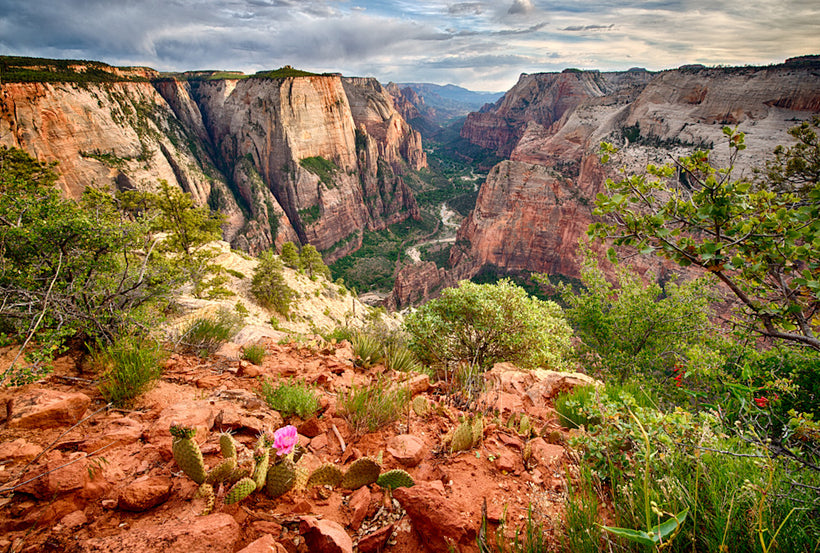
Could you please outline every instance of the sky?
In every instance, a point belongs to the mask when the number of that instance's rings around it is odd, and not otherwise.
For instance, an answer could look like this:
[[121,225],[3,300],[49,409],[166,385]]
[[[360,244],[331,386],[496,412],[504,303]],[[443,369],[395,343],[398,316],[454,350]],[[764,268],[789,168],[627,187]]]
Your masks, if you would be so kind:
[[288,65],[315,72],[340,72],[347,76],[376,76],[380,81],[450,83],[479,91],[504,91],[514,85],[521,73],[560,71],[566,68],[621,70],[637,67],[660,70],[698,62],[707,65],[767,65],[795,56],[820,53],[820,0],[742,1],[702,0],[667,1],[599,0],[556,1],[544,0],[455,1],[401,0],[0,0],[0,54],[95,60],[115,65],[144,65],[163,71],[210,69],[239,70],[249,73]]

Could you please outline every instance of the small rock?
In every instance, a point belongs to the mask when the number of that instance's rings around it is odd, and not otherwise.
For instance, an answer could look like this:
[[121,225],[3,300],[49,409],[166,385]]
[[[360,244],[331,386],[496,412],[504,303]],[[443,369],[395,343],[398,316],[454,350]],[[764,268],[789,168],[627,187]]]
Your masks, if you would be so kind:
[[36,476],[43,475],[17,488],[19,492],[31,494],[40,499],[49,498],[70,492],[75,492],[84,488],[89,478],[88,467],[89,463],[84,452],[75,452],[65,457],[60,451],[48,453],[46,465],[38,465],[30,469],[23,475],[22,480],[27,480]]
[[405,384],[410,391],[412,397],[420,393],[426,392],[430,387],[430,380],[428,374],[420,374],[408,380]]
[[536,438],[530,442],[532,450],[532,458],[536,460],[540,465],[547,468],[554,467],[563,459],[565,450],[561,445],[549,444],[542,438]]
[[317,417],[314,416],[304,422],[297,427],[298,433],[310,438],[314,438],[323,433],[324,429],[319,421]]
[[172,486],[172,482],[170,478],[162,477],[143,477],[130,484],[119,493],[118,504],[119,509],[128,511],[137,512],[145,511],[165,502],[169,498]]
[[87,518],[85,514],[82,510],[76,510],[63,517],[59,522],[68,529],[72,529],[83,525],[88,522]]
[[278,544],[271,534],[267,534],[252,542],[238,552],[239,553],[275,553],[279,551],[282,546]]
[[407,434],[394,436],[387,444],[387,450],[398,462],[407,467],[415,467],[422,461],[428,449],[422,440],[416,436]]
[[291,509],[291,513],[296,514],[306,514],[311,512],[312,506],[310,502],[306,500],[302,500],[295,504]]
[[10,414],[7,424],[9,428],[51,428],[64,425],[70,425],[78,422],[91,403],[91,399],[83,393],[67,393],[43,389],[36,389],[21,394],[13,398],[10,405]]
[[496,467],[500,470],[509,473],[514,473],[518,467],[519,469],[520,460],[518,455],[506,449],[505,449],[500,452],[498,459],[496,461]]
[[374,532],[368,534],[359,540],[357,546],[359,553],[376,553],[382,551],[393,532],[395,524],[392,523]]
[[350,495],[348,504],[351,511],[351,519],[350,526],[353,531],[357,531],[361,525],[367,514],[370,503],[371,494],[369,489],[367,486],[363,486]]
[[256,532],[262,534],[281,535],[282,527],[278,522],[259,520],[261,521],[255,521],[251,525]]
[[0,443],[0,461],[31,461],[44,450],[40,447],[31,443],[22,438],[19,438],[12,441]]
[[239,362],[239,368],[237,372],[238,376],[249,378],[256,378],[262,375],[263,373],[262,369],[256,365],[244,360]]
[[101,505],[104,509],[111,510],[112,510],[116,508],[118,504],[118,501],[113,499],[104,499],[101,501]]
[[160,445],[164,449],[170,450],[171,438],[169,430],[172,424],[183,424],[194,427],[196,431],[195,440],[201,444],[207,440],[208,434],[214,423],[216,412],[210,402],[206,400],[176,402],[162,410],[157,421],[145,432],[145,437],[149,442]]
[[310,448],[314,451],[318,451],[323,449],[328,446],[328,439],[326,434],[321,434],[317,436],[310,441]]
[[300,532],[304,537],[307,545],[311,553],[353,553],[353,543],[350,537],[341,525],[335,522],[324,519],[317,519],[314,517],[302,517],[300,520]]

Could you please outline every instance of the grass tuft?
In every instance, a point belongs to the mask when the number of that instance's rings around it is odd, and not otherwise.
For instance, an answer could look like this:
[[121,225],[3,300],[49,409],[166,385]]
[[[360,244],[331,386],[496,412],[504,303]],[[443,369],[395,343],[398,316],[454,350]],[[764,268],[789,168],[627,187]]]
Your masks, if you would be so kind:
[[106,401],[117,407],[128,406],[135,398],[151,388],[162,373],[161,363],[165,353],[158,344],[150,340],[130,337],[120,339],[113,344],[102,348],[92,353],[92,366],[104,369],[98,388]]
[[311,417],[319,408],[319,396],[314,387],[300,381],[281,381],[275,387],[267,378],[262,385],[261,393],[268,406],[277,411],[284,417],[295,415],[303,419]]
[[253,344],[242,347],[242,359],[246,360],[256,365],[261,365],[267,355],[265,347],[263,345]]
[[387,383],[381,379],[367,386],[361,387],[352,387],[350,391],[341,395],[339,403],[341,412],[356,434],[376,431],[381,427],[398,419],[406,408],[410,398],[410,391],[406,388],[389,388]]

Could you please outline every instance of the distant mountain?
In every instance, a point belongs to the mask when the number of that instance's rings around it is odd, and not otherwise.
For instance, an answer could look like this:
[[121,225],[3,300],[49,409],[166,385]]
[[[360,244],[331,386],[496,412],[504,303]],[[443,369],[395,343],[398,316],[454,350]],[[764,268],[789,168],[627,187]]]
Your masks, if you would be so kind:
[[443,127],[460,117],[464,117],[469,113],[479,110],[487,104],[494,103],[503,96],[504,92],[476,92],[455,85],[449,84],[444,86],[430,83],[390,83],[385,87],[394,96],[396,108],[411,125],[428,138],[437,135]]

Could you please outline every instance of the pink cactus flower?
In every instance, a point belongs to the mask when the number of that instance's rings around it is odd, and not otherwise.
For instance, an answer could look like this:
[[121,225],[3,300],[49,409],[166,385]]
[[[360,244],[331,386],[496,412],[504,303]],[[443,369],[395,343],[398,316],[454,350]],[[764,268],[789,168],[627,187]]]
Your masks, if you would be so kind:
[[291,453],[298,440],[298,436],[296,428],[292,425],[289,425],[278,429],[274,433],[274,442],[273,446],[277,451],[277,455],[282,456]]

